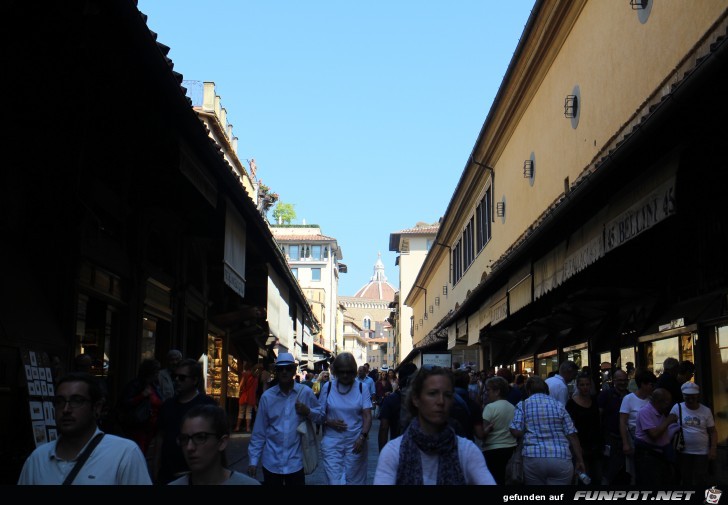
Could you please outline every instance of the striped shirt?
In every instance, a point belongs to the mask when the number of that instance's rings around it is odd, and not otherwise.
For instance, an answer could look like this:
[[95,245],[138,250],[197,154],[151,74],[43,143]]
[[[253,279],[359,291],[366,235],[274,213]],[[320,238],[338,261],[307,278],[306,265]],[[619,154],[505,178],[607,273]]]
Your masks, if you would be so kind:
[[548,395],[538,393],[532,395],[526,400],[519,402],[515,409],[510,428],[524,432],[524,402],[526,414],[522,456],[538,458],[551,458],[572,459],[570,445],[566,435],[578,433],[570,416],[562,404]]

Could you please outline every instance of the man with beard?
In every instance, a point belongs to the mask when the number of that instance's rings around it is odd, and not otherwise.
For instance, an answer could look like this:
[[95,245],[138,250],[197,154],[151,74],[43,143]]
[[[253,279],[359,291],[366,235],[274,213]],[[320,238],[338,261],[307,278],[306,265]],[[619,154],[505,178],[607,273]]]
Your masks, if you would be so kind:
[[[86,372],[74,372],[66,375],[59,380],[53,400],[58,439],[37,447],[25,462],[18,483],[20,485],[60,485],[69,478],[69,484],[124,485],[150,485],[151,481],[144,456],[136,443],[127,439],[104,433],[98,428],[97,421],[103,406],[103,393],[97,379]],[[77,463],[88,447],[89,451],[86,461]],[[75,477],[69,475],[80,464]]]

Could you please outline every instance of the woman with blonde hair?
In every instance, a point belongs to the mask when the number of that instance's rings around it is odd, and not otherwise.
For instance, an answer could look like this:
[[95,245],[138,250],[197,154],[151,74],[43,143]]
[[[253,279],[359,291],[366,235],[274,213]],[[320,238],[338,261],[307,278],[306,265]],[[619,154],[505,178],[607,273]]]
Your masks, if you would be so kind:
[[480,449],[470,440],[456,435],[454,430],[449,424],[449,413],[453,404],[455,392],[452,372],[447,368],[423,366],[408,384],[406,406],[412,417],[403,435],[387,442],[380,454],[374,478],[374,485],[461,485],[465,484],[492,485],[496,483],[487,466]]

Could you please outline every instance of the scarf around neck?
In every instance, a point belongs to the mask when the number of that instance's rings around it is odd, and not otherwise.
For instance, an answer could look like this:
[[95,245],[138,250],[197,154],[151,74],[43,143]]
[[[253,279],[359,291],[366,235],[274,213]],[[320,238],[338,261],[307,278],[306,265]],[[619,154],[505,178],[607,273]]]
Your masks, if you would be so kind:
[[396,480],[396,485],[423,485],[423,471],[420,450],[428,454],[438,454],[437,485],[462,485],[466,483],[462,469],[459,462],[457,437],[450,425],[436,435],[428,435],[422,432],[418,418],[414,416],[402,437],[400,448]]

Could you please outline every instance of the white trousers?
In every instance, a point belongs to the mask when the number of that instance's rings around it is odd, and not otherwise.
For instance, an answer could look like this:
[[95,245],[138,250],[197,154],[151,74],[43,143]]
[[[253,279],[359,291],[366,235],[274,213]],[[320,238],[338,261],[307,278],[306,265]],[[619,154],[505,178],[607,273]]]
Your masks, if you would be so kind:
[[353,454],[353,446],[359,435],[340,437],[335,437],[324,434],[321,443],[321,457],[329,486],[330,485],[366,485],[368,464],[368,444],[364,442],[361,453]]

